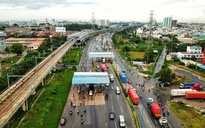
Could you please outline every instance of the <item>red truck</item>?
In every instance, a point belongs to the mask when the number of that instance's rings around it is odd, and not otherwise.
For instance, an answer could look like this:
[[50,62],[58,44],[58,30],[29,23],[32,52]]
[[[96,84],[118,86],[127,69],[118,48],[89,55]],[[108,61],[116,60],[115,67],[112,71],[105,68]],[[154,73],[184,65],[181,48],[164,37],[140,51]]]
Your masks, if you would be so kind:
[[106,72],[107,70],[107,68],[105,64],[101,64],[101,68],[103,72]]
[[186,99],[205,99],[205,92],[186,92]]
[[191,87],[191,89],[195,90],[199,90],[197,91],[202,90],[204,89],[202,88],[204,87],[200,86],[201,85],[197,83],[195,84]]
[[138,105],[139,101],[139,97],[135,91],[134,88],[129,88],[128,91],[128,93],[133,103],[134,104]]
[[159,103],[154,102],[149,106],[151,106],[151,110],[153,115],[154,115],[155,118],[160,118],[161,116],[161,109],[158,104]]

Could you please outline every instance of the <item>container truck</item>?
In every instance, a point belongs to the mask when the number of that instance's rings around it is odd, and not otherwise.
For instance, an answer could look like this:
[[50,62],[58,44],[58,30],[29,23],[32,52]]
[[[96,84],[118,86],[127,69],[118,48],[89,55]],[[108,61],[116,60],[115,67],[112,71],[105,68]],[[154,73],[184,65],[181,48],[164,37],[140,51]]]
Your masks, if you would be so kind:
[[160,118],[161,116],[161,109],[158,104],[159,103],[154,102],[150,105],[151,111],[152,113],[155,118]]
[[112,83],[114,80],[114,75],[113,74],[109,74],[110,80]]
[[205,99],[205,92],[186,92],[186,99]]
[[190,88],[194,85],[198,83],[195,82],[182,82],[184,83],[180,83],[179,88],[182,89]]
[[107,68],[105,64],[101,64],[101,68],[103,72],[106,72],[107,70]]
[[119,74],[121,80],[122,80],[123,83],[126,83],[127,79],[125,74],[122,72]]
[[203,90],[205,89],[201,86],[199,85],[201,84],[196,84],[192,86],[191,89],[196,90]]
[[188,93],[189,91],[194,92],[192,91],[196,92],[196,90],[188,89],[171,89],[171,97],[176,97],[185,96],[187,91]]
[[133,89],[135,88],[129,88],[128,91],[128,93],[133,103],[134,104],[138,105],[139,101],[139,97],[135,90]]

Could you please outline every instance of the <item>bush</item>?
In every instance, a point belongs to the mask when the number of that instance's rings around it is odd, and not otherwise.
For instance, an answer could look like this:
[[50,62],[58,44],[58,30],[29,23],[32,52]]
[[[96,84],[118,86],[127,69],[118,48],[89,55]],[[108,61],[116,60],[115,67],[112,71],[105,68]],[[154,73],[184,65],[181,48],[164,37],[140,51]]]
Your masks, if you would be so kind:
[[179,65],[183,65],[184,67],[185,63],[183,62],[179,62]]

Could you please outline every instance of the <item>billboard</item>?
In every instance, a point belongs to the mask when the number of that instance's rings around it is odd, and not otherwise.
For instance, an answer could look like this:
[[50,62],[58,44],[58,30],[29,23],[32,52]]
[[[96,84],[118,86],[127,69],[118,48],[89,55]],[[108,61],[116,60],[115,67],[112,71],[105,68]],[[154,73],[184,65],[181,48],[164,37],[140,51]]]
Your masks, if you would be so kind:
[[56,32],[66,32],[66,28],[64,27],[56,27]]

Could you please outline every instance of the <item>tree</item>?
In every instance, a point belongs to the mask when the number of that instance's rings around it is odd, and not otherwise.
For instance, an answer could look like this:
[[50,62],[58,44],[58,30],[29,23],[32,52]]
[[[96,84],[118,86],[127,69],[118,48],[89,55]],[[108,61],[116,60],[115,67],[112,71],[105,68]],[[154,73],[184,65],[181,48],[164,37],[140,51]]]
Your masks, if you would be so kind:
[[171,72],[171,69],[167,68],[160,70],[159,72],[155,74],[155,78],[159,77],[159,81],[164,82],[170,82],[172,80],[173,76]]
[[21,44],[16,43],[11,46],[11,50],[10,51],[17,54],[21,54],[23,52],[24,48]]

